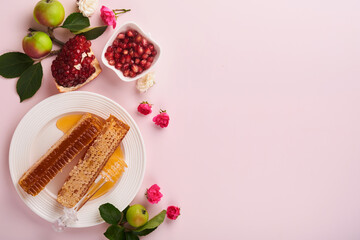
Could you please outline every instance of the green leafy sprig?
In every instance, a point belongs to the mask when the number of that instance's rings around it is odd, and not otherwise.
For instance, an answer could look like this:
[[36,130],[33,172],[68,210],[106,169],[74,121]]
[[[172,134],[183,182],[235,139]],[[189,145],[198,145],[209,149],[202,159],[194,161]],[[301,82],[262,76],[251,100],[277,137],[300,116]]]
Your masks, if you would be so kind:
[[[9,52],[0,56],[0,75],[6,78],[19,78],[16,87],[17,92],[20,98],[20,102],[32,97],[39,89],[41,87],[43,72],[41,61],[47,58],[58,54],[61,50],[51,51],[46,57],[34,60],[25,54],[20,52]],[[75,35],[84,35],[89,40],[94,40],[103,34],[107,28],[107,26],[94,27],[90,28],[90,22],[88,18],[79,13],[71,13],[65,20],[61,26],[47,29],[47,32],[53,42],[61,47],[65,44],[54,36],[54,30],[59,27],[67,29]],[[28,31],[39,31],[30,27]]]
[[131,227],[127,222],[126,213],[130,206],[127,206],[122,212],[110,203],[105,203],[99,207],[100,214],[104,221],[111,224],[107,229],[104,235],[110,240],[139,240],[139,236],[143,236],[147,235],[156,230],[159,225],[163,223],[166,215],[166,210],[162,210],[159,214],[150,219],[146,224],[140,227],[136,228]]

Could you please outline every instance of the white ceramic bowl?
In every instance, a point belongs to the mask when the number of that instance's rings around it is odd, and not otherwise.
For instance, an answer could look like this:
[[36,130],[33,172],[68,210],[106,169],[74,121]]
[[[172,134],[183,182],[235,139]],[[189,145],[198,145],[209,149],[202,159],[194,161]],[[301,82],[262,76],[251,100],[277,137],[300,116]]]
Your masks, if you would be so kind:
[[[132,22],[127,22],[118,28],[117,28],[104,47],[101,58],[104,65],[111,69],[117,74],[120,79],[127,82],[134,81],[144,76],[151,71],[151,70],[155,65],[161,53],[159,45],[149,36],[151,34],[146,34],[136,23]],[[127,31],[129,29],[133,29],[135,30],[144,37],[151,43],[153,44],[156,51],[157,51],[157,55],[155,56],[151,66],[140,74],[132,78],[130,77],[125,77],[121,71],[110,65],[105,57],[105,53],[106,53],[108,47],[112,45],[113,41],[116,39],[117,35],[121,32]]]

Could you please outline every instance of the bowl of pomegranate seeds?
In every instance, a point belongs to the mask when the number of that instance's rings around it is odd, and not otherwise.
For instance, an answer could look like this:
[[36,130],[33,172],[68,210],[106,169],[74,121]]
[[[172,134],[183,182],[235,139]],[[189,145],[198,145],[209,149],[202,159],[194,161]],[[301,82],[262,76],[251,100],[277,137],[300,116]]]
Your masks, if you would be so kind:
[[102,60],[105,66],[111,69],[124,81],[133,81],[145,76],[156,63],[160,55],[160,47],[156,42],[137,25],[133,22],[127,22],[116,30],[105,46],[102,55]]

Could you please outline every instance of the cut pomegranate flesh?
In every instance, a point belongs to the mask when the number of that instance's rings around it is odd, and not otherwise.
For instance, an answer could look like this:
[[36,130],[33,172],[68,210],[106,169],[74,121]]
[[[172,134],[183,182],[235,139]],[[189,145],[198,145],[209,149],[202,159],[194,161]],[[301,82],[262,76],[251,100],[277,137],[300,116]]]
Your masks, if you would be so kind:
[[[52,63],[51,69],[52,75],[55,79],[58,85],[65,87],[71,87],[76,86],[83,83],[96,71],[95,67],[91,64],[95,58],[94,54],[90,54],[91,50],[90,47],[92,42],[86,40],[85,36],[77,35],[67,41],[56,58]],[[108,53],[113,53],[113,49],[108,48]]]
[[151,67],[157,52],[153,44],[150,42],[134,29],[129,29],[125,31],[118,34],[112,45],[108,47],[105,53],[105,57],[110,65],[121,71],[125,77],[134,77],[141,73],[145,70]]

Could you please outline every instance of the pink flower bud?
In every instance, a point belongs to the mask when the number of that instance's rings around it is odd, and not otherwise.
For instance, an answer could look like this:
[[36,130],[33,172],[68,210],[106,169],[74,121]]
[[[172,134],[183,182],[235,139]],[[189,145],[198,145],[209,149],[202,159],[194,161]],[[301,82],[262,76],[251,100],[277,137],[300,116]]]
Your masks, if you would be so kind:
[[169,123],[170,118],[168,114],[167,115],[166,111],[161,111],[160,114],[156,115],[153,119],[153,121],[154,123],[162,128],[167,127]]
[[101,12],[101,18],[106,25],[111,26],[115,29],[116,25],[116,19],[114,11],[104,6],[102,6],[100,10]]
[[153,184],[148,190],[147,188],[146,196],[148,200],[151,204],[156,204],[160,201],[163,196],[164,195],[160,192],[160,188],[157,184]]
[[137,109],[139,113],[144,114],[142,115],[147,115],[151,113],[152,111],[152,105],[147,102],[143,102],[141,103],[140,103]]
[[177,218],[180,214],[180,208],[175,206],[170,206],[167,208],[167,212],[166,213],[168,218],[172,220],[176,220]]

